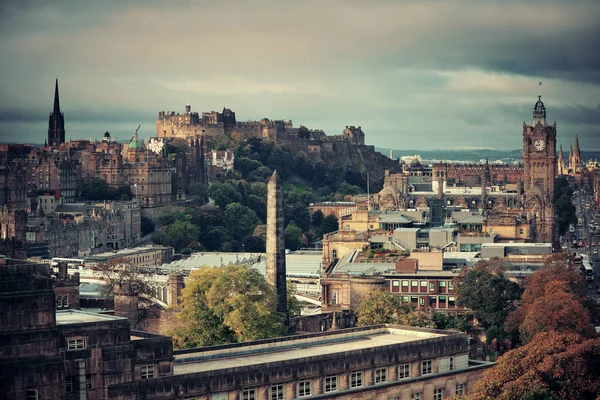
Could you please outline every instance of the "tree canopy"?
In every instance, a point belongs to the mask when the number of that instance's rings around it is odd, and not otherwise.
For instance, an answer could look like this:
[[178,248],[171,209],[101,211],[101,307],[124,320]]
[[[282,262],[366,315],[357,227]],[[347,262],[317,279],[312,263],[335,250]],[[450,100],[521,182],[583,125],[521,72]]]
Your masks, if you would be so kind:
[[558,226],[559,235],[565,234],[571,224],[575,225],[577,222],[576,208],[572,202],[573,189],[571,188],[567,179],[565,176],[559,176],[555,181],[553,202],[555,207]]
[[585,335],[591,335],[590,314],[586,307],[587,299],[583,279],[565,253],[558,253],[549,258],[542,269],[535,272],[525,283],[526,288],[519,307],[508,316],[505,326],[506,331],[519,335],[522,342],[529,342],[537,333],[552,331],[565,333],[573,332]]
[[217,268],[203,267],[191,273],[182,295],[182,307],[179,317],[181,324],[172,330],[174,345],[179,348],[188,348],[261,339],[280,336],[283,332],[284,316],[275,312],[276,294],[274,290],[257,270],[246,265]]
[[476,384],[474,389],[468,396],[469,400],[497,399],[502,400],[518,400],[526,398],[595,400],[600,396],[600,338],[587,339],[577,334],[563,334],[555,332],[545,332],[536,335],[532,341],[526,345],[508,352],[499,358],[496,366],[484,372],[483,377]]
[[[516,309],[516,301],[520,299],[522,291],[518,284],[512,282],[505,277],[501,268],[497,262],[480,261],[472,268],[465,269],[460,276],[455,278],[455,288],[458,304],[472,310],[480,325],[490,333],[503,332],[503,326],[508,315]],[[488,340],[493,339],[492,335],[488,335]]]
[[362,301],[356,311],[359,326],[373,325],[378,324],[397,324],[424,327],[435,327],[432,313],[414,309],[410,304],[403,302],[401,296],[388,292],[381,291],[373,293],[367,298]]

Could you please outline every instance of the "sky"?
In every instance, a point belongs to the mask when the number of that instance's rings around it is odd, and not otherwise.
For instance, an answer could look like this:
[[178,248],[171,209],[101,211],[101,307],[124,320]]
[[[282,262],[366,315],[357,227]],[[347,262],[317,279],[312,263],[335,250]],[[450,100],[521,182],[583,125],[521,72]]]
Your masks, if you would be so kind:
[[186,103],[199,112],[232,108],[238,120],[283,119],[331,134],[340,134],[346,125],[362,126],[367,144],[393,149],[518,149],[522,147],[522,123],[529,122],[540,89],[550,122],[557,121],[558,143],[568,149],[578,132],[582,149],[600,151],[600,0],[504,0],[500,1],[470,0],[306,0],[170,1],[148,0],[89,1],[77,0],[4,0],[0,4],[0,141],[42,143],[47,135],[48,114],[52,111],[55,78],[59,79],[61,109],[64,113],[67,139],[100,138],[106,130],[119,139],[129,138],[140,123],[140,137],[153,137],[159,110],[183,112]]

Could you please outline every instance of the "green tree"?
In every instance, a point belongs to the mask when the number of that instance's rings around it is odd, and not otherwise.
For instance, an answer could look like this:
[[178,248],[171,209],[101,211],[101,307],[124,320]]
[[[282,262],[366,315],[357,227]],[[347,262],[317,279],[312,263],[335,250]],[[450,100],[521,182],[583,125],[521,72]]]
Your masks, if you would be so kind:
[[415,309],[408,303],[403,302],[400,295],[388,292],[379,291],[372,294],[361,302],[356,311],[359,326],[373,325],[378,324],[397,324],[424,327],[434,327],[433,314]]
[[[480,324],[484,329],[497,328],[489,332],[501,331],[509,313],[516,309],[516,302],[520,299],[522,291],[519,285],[507,279],[504,275],[500,266],[495,262],[480,261],[472,268],[465,269],[460,276],[456,277],[454,285],[456,291],[458,304],[470,308]],[[494,338],[488,337],[488,341]]]
[[324,220],[324,215],[322,211],[321,210],[317,210],[312,214],[311,219],[311,225],[314,227],[320,228]]
[[166,209],[158,219],[159,225],[163,226],[167,226],[172,224],[178,221],[190,221],[186,213],[183,208],[172,207],[167,209]]
[[273,170],[265,166],[261,167],[260,167],[253,171],[249,173],[247,178],[249,182],[260,182],[264,183],[265,182],[269,179],[273,172]]
[[209,198],[213,199],[216,205],[224,209],[228,204],[241,201],[241,197],[238,191],[231,185],[227,183],[215,183],[210,185],[208,189],[208,194]]
[[573,224],[573,225],[577,224],[577,220],[576,209],[572,202],[573,190],[565,176],[559,176],[555,181],[553,202],[555,207],[558,226],[559,235],[563,235],[567,232],[569,225]]
[[241,242],[245,236],[252,234],[255,228],[260,222],[255,212],[249,208],[237,202],[233,202],[225,207],[224,218],[225,228],[231,233],[232,237]]
[[187,247],[193,242],[198,241],[199,229],[190,222],[188,221],[177,221],[166,228],[166,235],[162,242],[165,244],[174,247],[178,251],[185,247]]
[[182,310],[180,314],[181,324],[172,331],[174,342],[180,349],[224,343],[239,342],[262,339],[279,336],[283,333],[283,322],[284,316],[275,312],[276,302],[276,295],[273,289],[258,271],[246,265],[217,268],[203,267],[191,273],[182,294]]
[[81,190],[81,198],[85,200],[113,200],[115,197],[115,190],[108,185],[106,181],[98,178],[93,179],[84,183]]
[[254,160],[247,157],[239,157],[235,158],[234,165],[235,170],[241,173],[244,178],[247,178],[248,174],[264,165],[259,161]]
[[155,225],[151,219],[145,216],[141,216],[141,232],[142,236],[144,236],[153,233],[155,230]]
[[286,248],[291,250],[295,250],[299,248],[302,242],[302,237],[303,233],[301,228],[299,228],[292,220],[285,229],[285,240]]
[[332,232],[338,231],[339,230],[339,226],[338,219],[335,215],[331,214],[330,214],[325,217],[321,226],[321,230],[322,234],[326,234]]
[[258,236],[248,235],[243,239],[242,244],[242,250],[245,252],[265,252],[265,242],[262,238]]

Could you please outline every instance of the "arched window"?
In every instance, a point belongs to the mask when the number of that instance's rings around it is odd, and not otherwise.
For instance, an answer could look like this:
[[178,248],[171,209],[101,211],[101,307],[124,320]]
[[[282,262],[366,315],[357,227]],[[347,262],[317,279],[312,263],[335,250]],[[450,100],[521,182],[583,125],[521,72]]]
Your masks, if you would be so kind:
[[63,297],[59,296],[57,298],[57,306],[58,308],[62,308],[62,298]]
[[332,256],[335,260],[337,257],[337,251],[338,250],[334,249],[332,251]]
[[68,308],[69,306],[69,299],[67,295],[66,294],[63,298],[63,306],[64,308]]
[[166,303],[168,303],[168,292],[166,287],[163,287],[162,292],[163,292],[162,301]]

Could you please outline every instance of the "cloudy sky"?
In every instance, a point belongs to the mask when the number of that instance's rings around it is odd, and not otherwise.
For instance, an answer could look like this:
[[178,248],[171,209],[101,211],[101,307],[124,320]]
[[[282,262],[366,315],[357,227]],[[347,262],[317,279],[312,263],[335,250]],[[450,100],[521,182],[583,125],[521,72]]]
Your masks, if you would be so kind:
[[559,143],[569,147],[577,131],[584,149],[600,150],[600,0],[513,0],[491,1],[416,0],[412,1],[352,0],[125,1],[74,1],[17,0],[0,2],[0,140],[42,143],[47,134],[48,113],[52,110],[54,79],[59,78],[62,111],[65,115],[67,138],[99,138],[106,129],[119,138],[129,137],[140,123],[142,137],[153,136],[158,110],[182,111],[187,102],[198,112],[233,108],[238,120],[267,118],[294,120],[294,124],[323,129],[329,134],[340,134],[345,125],[362,125],[368,144],[399,149],[520,149],[523,120],[530,121],[540,82],[549,120],[558,122]]

